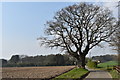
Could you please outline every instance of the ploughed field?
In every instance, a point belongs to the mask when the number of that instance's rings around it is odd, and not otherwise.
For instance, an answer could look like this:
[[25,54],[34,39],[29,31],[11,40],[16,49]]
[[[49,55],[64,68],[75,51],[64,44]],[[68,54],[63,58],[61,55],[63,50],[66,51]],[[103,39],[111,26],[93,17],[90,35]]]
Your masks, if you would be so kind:
[[61,74],[74,68],[76,66],[55,66],[51,67],[10,67],[2,68],[2,78],[51,78]]

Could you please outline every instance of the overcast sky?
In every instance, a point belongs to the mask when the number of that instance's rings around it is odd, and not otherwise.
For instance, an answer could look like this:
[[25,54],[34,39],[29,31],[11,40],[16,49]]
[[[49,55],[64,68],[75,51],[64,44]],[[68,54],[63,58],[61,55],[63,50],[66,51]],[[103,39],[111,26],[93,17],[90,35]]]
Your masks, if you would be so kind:
[[[0,39],[0,44],[2,44],[2,46],[0,46],[0,51],[2,55],[0,58],[9,59],[13,54],[26,55],[30,56],[41,55],[56,54],[60,52],[59,50],[53,49],[53,50],[45,48],[46,47],[41,47],[40,48],[39,43],[36,39],[41,36],[44,36],[44,32],[45,28],[44,23],[45,25],[46,21],[52,20],[52,19],[56,12],[60,10],[60,9],[73,4],[76,2],[4,2],[0,3],[0,9],[2,12],[1,14],[0,12],[0,17],[2,17],[2,19],[0,19],[0,23],[3,25],[0,24],[0,26],[2,26],[0,29],[2,33],[1,35],[0,33],[0,37],[2,37],[2,39]],[[100,48],[96,47],[92,50],[91,51],[91,55],[101,55],[110,53],[111,54],[116,53],[110,49],[106,43],[102,43],[105,44],[104,48]],[[96,4],[101,5],[102,5],[111,9],[115,13],[113,13],[116,18],[118,14],[117,8],[115,7],[117,4],[118,3],[110,2],[106,2],[101,4],[100,2],[96,2]]]

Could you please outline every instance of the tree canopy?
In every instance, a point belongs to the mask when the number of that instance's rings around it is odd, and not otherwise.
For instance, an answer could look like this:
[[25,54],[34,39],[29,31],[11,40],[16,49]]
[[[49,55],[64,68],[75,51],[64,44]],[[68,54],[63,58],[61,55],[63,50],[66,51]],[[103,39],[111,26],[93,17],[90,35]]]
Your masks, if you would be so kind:
[[45,45],[52,48],[53,47],[61,48],[61,50],[66,51],[71,55],[77,59],[78,61],[81,60],[82,62],[82,67],[85,67],[85,57],[88,53],[94,46],[98,45],[103,41],[109,42],[110,41],[109,37],[112,35],[115,30],[116,25],[116,21],[112,14],[112,12],[107,8],[103,8],[103,7],[88,3],[78,3],[80,4],[75,4],[64,8],[57,12],[53,20],[47,22],[46,24],[47,28],[46,27],[45,34],[48,36],[46,37],[41,37],[37,39],[40,40],[41,40],[41,45]]

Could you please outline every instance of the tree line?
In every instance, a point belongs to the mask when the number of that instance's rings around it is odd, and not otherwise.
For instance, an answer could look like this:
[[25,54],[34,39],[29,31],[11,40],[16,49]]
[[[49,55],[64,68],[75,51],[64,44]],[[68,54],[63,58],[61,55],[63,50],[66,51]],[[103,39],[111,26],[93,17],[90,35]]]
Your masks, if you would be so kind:
[[[10,60],[0,59],[2,63],[2,67],[23,67],[38,66],[64,66],[73,65],[77,65],[77,60],[73,57],[67,54],[52,54],[48,55],[44,55],[46,56],[41,55],[35,56],[31,56],[17,55],[13,55]],[[98,60],[101,62],[114,61],[118,60],[117,59],[117,55],[102,55],[100,56],[93,56],[92,59],[93,60],[99,61]],[[86,62],[85,62],[86,64],[89,58],[86,58]]]
[[60,54],[57,54],[53,55],[55,54],[52,54],[48,55],[44,55],[46,56],[41,55],[37,56],[24,56],[24,57],[20,55],[13,55],[10,60],[6,61],[8,60],[2,59],[1,58],[2,62],[2,66],[5,67],[18,67],[33,66],[61,66],[74,65],[74,64],[76,60],[76,59],[70,56],[71,55],[62,54],[64,55]]
[[92,60],[100,61],[101,63],[109,61],[118,61],[118,55],[107,55],[109,54],[106,55],[94,56],[93,55]]

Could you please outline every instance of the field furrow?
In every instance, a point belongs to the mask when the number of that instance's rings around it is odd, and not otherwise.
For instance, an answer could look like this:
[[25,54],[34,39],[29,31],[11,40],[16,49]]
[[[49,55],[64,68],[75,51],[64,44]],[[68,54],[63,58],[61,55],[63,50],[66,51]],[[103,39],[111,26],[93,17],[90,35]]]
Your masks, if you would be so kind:
[[51,67],[14,67],[2,68],[2,77],[5,78],[49,78],[57,76],[55,75],[60,75],[60,74],[65,72],[75,67],[73,66],[55,66]]

